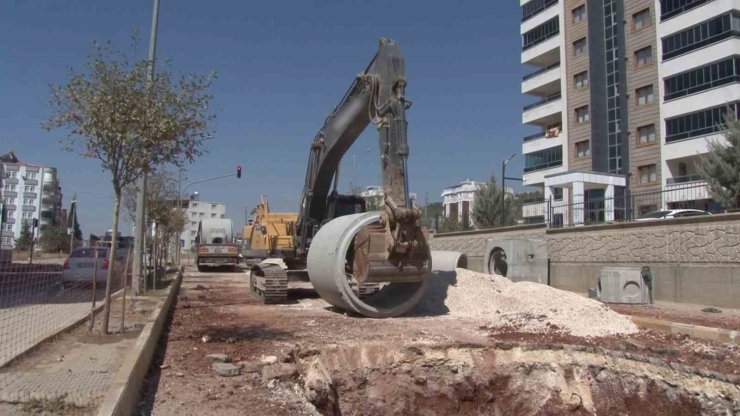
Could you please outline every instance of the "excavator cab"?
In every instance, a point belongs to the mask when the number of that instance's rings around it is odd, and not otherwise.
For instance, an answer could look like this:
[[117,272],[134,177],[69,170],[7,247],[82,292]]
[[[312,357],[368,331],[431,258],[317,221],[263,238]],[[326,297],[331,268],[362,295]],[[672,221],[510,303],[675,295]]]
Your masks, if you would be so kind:
[[366,203],[364,198],[354,195],[342,195],[334,191],[329,196],[327,202],[328,207],[327,212],[328,213],[327,217],[323,222],[324,224],[333,219],[338,217],[366,212]]

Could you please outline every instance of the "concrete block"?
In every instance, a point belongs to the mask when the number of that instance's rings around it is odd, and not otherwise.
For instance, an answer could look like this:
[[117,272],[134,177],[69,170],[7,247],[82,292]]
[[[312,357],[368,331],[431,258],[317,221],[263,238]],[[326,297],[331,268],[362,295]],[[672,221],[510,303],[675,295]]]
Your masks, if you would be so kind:
[[228,363],[215,362],[213,365],[213,370],[219,375],[223,377],[230,377],[237,376],[241,374],[241,368],[237,365],[232,364]]

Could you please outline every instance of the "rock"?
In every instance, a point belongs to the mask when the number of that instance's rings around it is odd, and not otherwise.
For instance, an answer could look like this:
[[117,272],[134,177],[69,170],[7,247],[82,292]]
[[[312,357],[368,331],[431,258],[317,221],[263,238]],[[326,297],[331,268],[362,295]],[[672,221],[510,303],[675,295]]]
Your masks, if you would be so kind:
[[422,376],[419,376],[414,379],[415,384],[419,385],[423,385],[426,384],[427,380],[426,377]]
[[229,355],[225,354],[210,354],[205,356],[206,361],[213,362],[225,363],[229,363],[231,361],[231,357]]
[[303,349],[298,352],[298,357],[303,359],[311,356],[320,355],[320,351],[316,348],[311,348],[309,349]]
[[271,381],[267,384],[268,388],[274,388],[276,384],[276,380],[274,378],[273,380],[269,380]]
[[240,367],[244,373],[256,373],[261,372],[263,367],[268,364],[261,361],[242,361],[235,364]]
[[261,356],[261,361],[266,364],[273,364],[277,363],[277,357],[275,356],[263,356],[262,358]]
[[297,369],[294,364],[280,363],[270,365],[262,367],[262,373],[263,381],[267,382],[274,379],[283,380],[288,380],[293,377],[298,375]]
[[208,335],[204,335],[201,339],[201,340],[203,343],[207,343],[211,341],[211,337]]
[[290,355],[285,355],[280,358],[280,362],[283,363],[293,363],[294,361],[292,356]]
[[241,374],[241,369],[239,366],[229,363],[225,363],[215,362],[213,365],[213,370],[219,375],[223,377],[230,377],[237,376]]
[[609,377],[609,375],[607,371],[603,370],[599,372],[600,373],[596,376],[596,380],[599,382],[603,382],[606,381]]
[[722,311],[716,308],[710,307],[702,309],[702,312],[709,313],[722,313]]
[[629,350],[632,350],[643,351],[646,349],[646,345],[644,343],[631,339],[627,339],[622,342],[625,344],[625,348]]
[[174,375],[177,377],[184,377],[184,374],[182,372],[178,372]]

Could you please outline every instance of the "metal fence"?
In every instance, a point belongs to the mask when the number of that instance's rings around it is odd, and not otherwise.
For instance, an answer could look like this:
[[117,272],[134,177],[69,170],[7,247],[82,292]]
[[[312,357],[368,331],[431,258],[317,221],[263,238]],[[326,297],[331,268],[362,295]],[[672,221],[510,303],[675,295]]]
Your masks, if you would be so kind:
[[[666,209],[695,209],[710,212],[722,212],[726,209],[713,201],[708,186],[702,181],[691,183],[679,183],[669,184],[664,190],[649,192],[633,192],[617,189],[614,196],[606,197],[603,190],[586,191],[586,195],[573,195],[568,200],[552,198],[526,201],[522,209],[523,222],[531,224],[547,222],[551,228],[639,220],[649,214]],[[675,216],[697,215],[695,213],[683,213]]]
[[[133,321],[132,316],[137,313],[132,306],[126,306],[126,292],[130,304],[132,296],[131,289],[131,250],[127,248],[116,248],[116,261],[113,268],[109,267],[107,255],[111,246],[98,245],[90,248],[76,248],[70,255],[46,256],[31,259],[19,253],[13,253],[13,262],[0,264],[0,401],[23,401],[22,393],[31,395],[40,383],[64,383],[81,376],[84,366],[70,367],[66,379],[48,363],[49,357],[44,355],[44,348],[53,350],[53,345],[57,335],[70,331],[101,332],[100,315],[104,306],[106,283],[109,273],[112,278],[111,317],[108,328],[112,332],[119,332]],[[94,390],[96,382],[94,376],[89,374],[85,380]],[[47,375],[37,368],[42,364],[48,369]],[[98,360],[94,355],[79,360]],[[61,356],[57,359],[60,363],[66,359]]]

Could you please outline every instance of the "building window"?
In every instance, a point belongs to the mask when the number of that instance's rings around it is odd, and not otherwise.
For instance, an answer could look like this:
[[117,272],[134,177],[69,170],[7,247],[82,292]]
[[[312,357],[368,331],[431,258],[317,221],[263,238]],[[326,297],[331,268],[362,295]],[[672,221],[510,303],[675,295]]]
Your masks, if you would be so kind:
[[216,218],[217,216],[217,214],[213,213],[212,212],[210,218]]
[[584,38],[578,40],[573,43],[573,55],[576,56],[580,55],[586,51],[587,43],[585,36]]
[[22,215],[22,219],[32,219],[33,217],[33,213],[31,212],[23,212]]
[[650,10],[651,9],[647,8],[633,15],[633,30],[638,31],[642,29],[651,25],[652,23]]
[[7,211],[7,217],[10,218],[15,218],[15,211]]
[[33,172],[30,172],[26,174],[26,179],[30,179],[34,180],[37,179],[37,173]]
[[17,178],[17,171],[6,171],[4,174],[4,178]]
[[203,218],[204,217],[204,213],[199,213],[199,218]]
[[191,222],[191,226],[193,227],[197,227],[198,223],[196,222]]
[[638,106],[647,104],[653,102],[654,98],[653,89],[652,85],[643,87],[636,90],[636,102]]
[[635,64],[635,68],[638,69],[648,65],[652,64],[653,60],[652,59],[652,46],[647,47],[643,48],[636,51],[634,60]]
[[663,0],[660,2],[661,6],[661,21],[664,21],[683,13],[708,2],[713,0]]
[[696,137],[705,136],[725,130],[724,124],[725,122],[724,118],[727,112],[728,106],[737,113],[738,107],[737,103],[731,103],[728,105],[724,104],[719,106],[698,112],[684,115],[666,121],[665,125],[666,131],[666,143]]
[[3,230],[6,231],[13,231],[13,225],[11,224],[4,224],[3,226]]
[[24,198],[23,203],[23,205],[35,205],[35,199],[29,198]]
[[578,23],[585,20],[586,18],[586,5],[582,5],[572,10],[573,24]]
[[589,72],[585,71],[575,75],[574,78],[575,87],[576,89],[580,89],[586,87],[589,83],[588,73]]
[[640,184],[648,184],[652,183],[657,182],[657,168],[655,164],[651,164],[653,165],[642,166],[638,168],[638,176]]
[[35,186],[30,185],[26,185],[24,188],[24,191],[27,192],[35,192]]
[[192,245],[190,246],[195,245],[195,240],[193,239],[191,239],[190,243]]
[[735,36],[738,29],[740,29],[740,20],[737,13],[733,12],[714,18],[662,39],[663,60],[667,60],[706,46],[719,41],[725,39]]
[[733,83],[740,83],[740,57],[735,56],[716,63],[708,65],[665,79],[664,84],[665,95],[664,98],[667,101],[721,86]]
[[7,197],[3,199],[3,203],[7,205],[15,205],[15,198],[9,197]]
[[589,110],[588,106],[584,106],[579,108],[575,109],[575,113],[576,121],[577,124],[581,124],[589,121]]
[[563,199],[563,188],[553,188],[554,192],[553,196],[555,201],[562,201]]
[[551,148],[545,149],[531,153],[525,155],[525,165],[524,172],[528,172],[560,166],[562,165],[562,146],[556,146]]
[[539,44],[559,34],[559,17],[555,17],[525,33],[522,35],[523,43],[523,50],[526,50]]
[[212,210],[215,210],[217,208],[217,204],[212,204],[211,207]]
[[655,142],[655,124],[650,125],[637,128],[638,141],[638,145],[644,145],[651,144]]
[[4,186],[4,190],[7,191],[15,191],[17,190],[17,186],[14,184],[7,184]]
[[576,143],[576,145],[577,157],[582,158],[580,157],[585,157],[590,156],[590,140],[585,140],[587,141],[583,141]]
[[196,235],[196,231],[192,230],[190,233],[191,236],[195,236]]
[[197,214],[196,212],[192,212],[191,214],[192,218],[197,218]]
[[225,214],[221,214],[220,218],[223,219],[225,218]]

